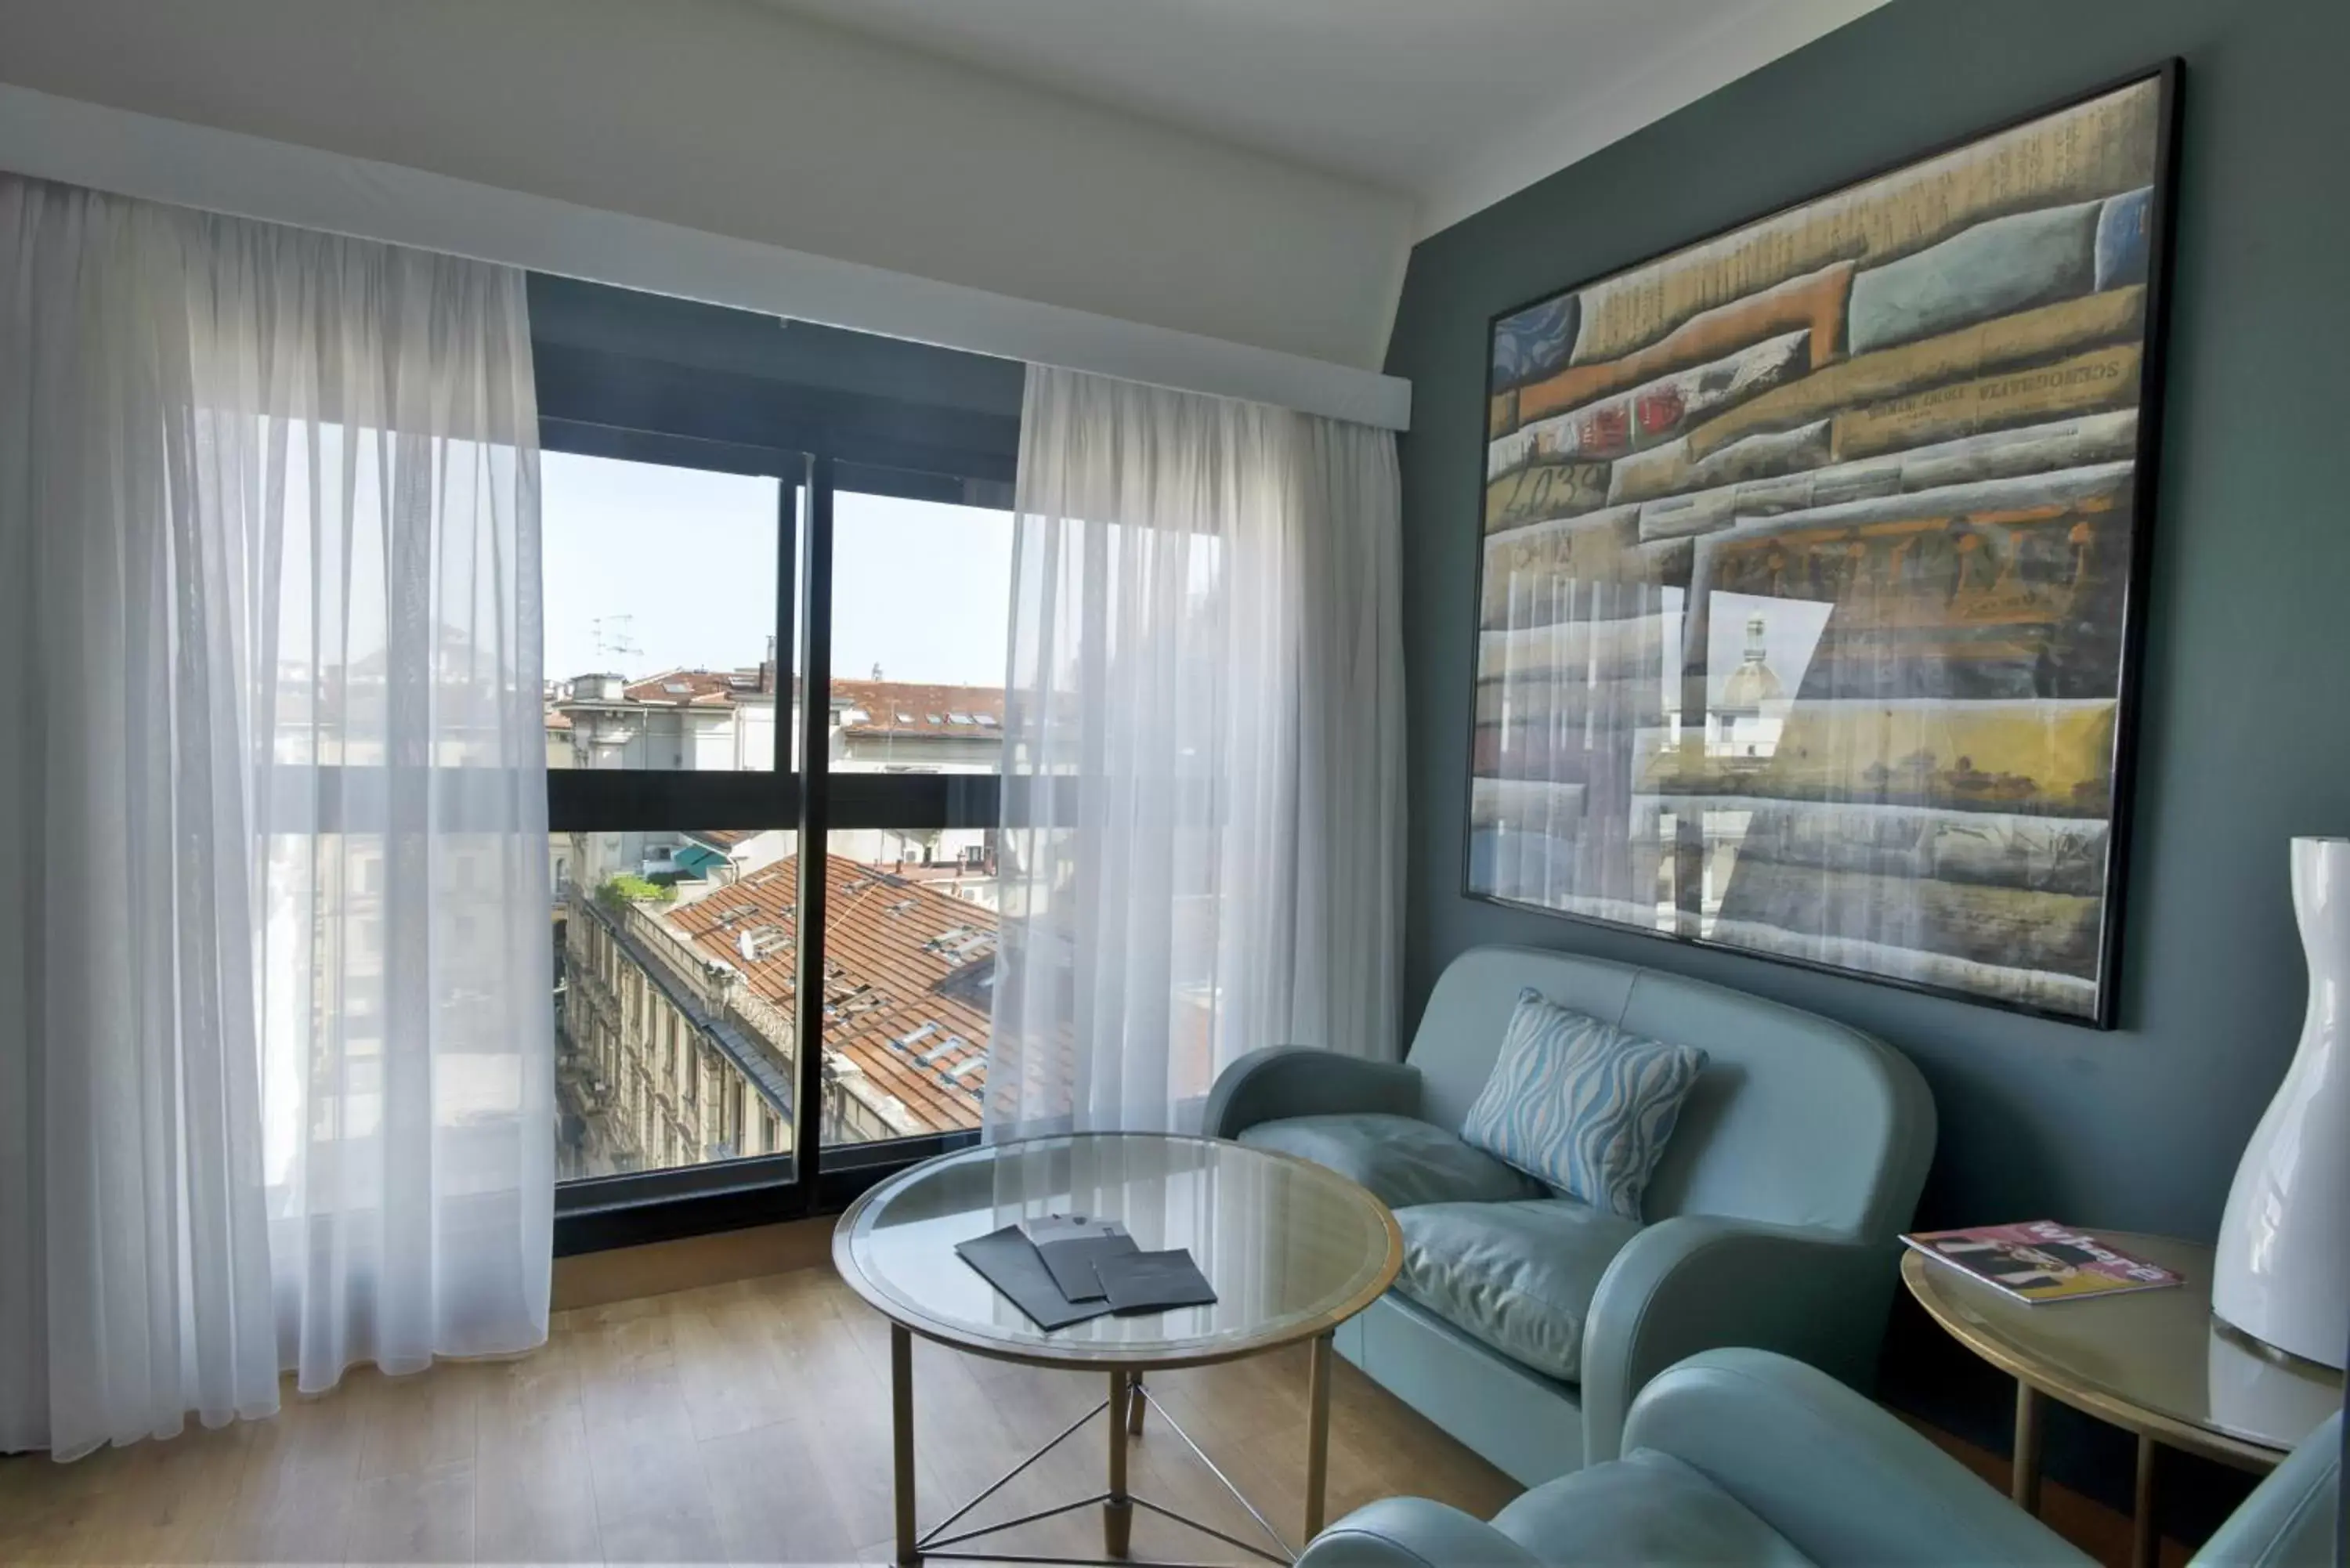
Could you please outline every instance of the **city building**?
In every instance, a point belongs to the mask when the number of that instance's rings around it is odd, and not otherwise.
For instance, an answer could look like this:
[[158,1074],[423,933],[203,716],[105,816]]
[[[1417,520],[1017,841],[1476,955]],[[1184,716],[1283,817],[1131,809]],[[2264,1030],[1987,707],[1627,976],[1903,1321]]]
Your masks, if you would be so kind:
[[674,669],[634,680],[611,673],[586,673],[563,683],[561,695],[547,704],[549,735],[560,725],[571,741],[571,766],[586,768],[723,770],[770,768],[775,756],[775,665],[771,656],[755,667],[726,671]]
[[[565,911],[565,981],[558,993],[559,1162],[566,1179],[788,1151],[796,1080],[798,857],[785,854],[746,875],[690,891],[618,878],[596,888],[574,883]],[[978,1127],[997,940],[993,912],[890,870],[829,855],[824,1003],[824,1134],[827,1143],[854,1143]],[[692,834],[694,847],[725,835]]]
[[833,771],[905,773],[992,774],[1000,768],[1003,709],[1003,691],[993,688],[834,679],[832,683]]

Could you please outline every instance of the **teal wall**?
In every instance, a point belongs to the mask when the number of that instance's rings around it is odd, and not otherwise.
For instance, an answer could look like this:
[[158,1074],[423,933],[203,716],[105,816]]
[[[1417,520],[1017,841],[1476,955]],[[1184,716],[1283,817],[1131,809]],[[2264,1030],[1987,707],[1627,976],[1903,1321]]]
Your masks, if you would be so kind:
[[[2350,833],[2350,3],[2275,0],[1899,0],[1425,242],[1413,252],[1386,369],[1415,383],[1414,427],[1403,448],[1410,777],[1409,1016],[1443,963],[1468,945],[1504,941],[1594,952],[1741,987],[1870,1028],[1914,1055],[1935,1088],[1943,1133],[1924,1219],[1958,1224],[2033,1217],[2210,1238],[2237,1156],[2290,1056],[2304,1000],[2303,964],[2286,897],[2286,838],[2295,833]],[[1498,309],[1586,279],[2176,54],[2185,59],[2168,392],[2159,469],[2118,1032],[2101,1033],[1471,901],[1460,893],[1485,318]]]
[[[2343,0],[1898,0],[1418,245],[1411,258],[1386,368],[1415,383],[1414,429],[1403,446],[1406,635],[1411,766],[1408,1018],[1448,959],[1471,944],[1508,942],[1585,951],[1700,976],[1835,1016],[1882,1034],[1918,1062],[1938,1097],[1941,1144],[1920,1219],[1947,1225],[2039,1217],[2210,1239],[2237,1157],[2287,1063],[2304,1005],[2303,968],[2286,897],[2286,838],[2295,833],[2350,833],[2350,19]],[[2137,818],[2125,917],[2120,1029],[2104,1033],[1471,901],[1461,893],[1485,322],[1491,313],[1606,272],[2175,55],[2185,59],[2169,363],[2137,770]]]

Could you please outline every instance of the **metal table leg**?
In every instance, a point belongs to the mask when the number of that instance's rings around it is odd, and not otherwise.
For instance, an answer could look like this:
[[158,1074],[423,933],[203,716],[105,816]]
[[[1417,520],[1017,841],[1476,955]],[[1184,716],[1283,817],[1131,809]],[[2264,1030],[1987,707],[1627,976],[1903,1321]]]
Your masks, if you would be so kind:
[[1309,1544],[1325,1525],[1329,1401],[1332,1371],[1333,1336],[1326,1333],[1313,1338],[1310,1348],[1308,1441],[1303,1543]]
[[2158,1446],[2151,1437],[2142,1434],[2137,1439],[2131,1561],[2134,1568],[2154,1568],[2158,1554],[2159,1536],[2154,1520],[2154,1491]]
[[1105,1553],[1110,1558],[1126,1558],[1129,1550],[1134,1505],[1128,1486],[1128,1408],[1134,1397],[1128,1373],[1120,1369],[1110,1372],[1111,1388],[1104,1423],[1107,1433],[1108,1494],[1103,1504]]
[[902,1568],[913,1568],[921,1562],[916,1521],[916,1475],[913,1416],[912,1338],[909,1329],[892,1323],[890,1354],[892,1397],[893,1488],[896,1562]]
[[2019,1380],[2012,1460],[2011,1498],[2016,1505],[2036,1517],[2040,1501],[2040,1453],[2044,1400],[2037,1389]]

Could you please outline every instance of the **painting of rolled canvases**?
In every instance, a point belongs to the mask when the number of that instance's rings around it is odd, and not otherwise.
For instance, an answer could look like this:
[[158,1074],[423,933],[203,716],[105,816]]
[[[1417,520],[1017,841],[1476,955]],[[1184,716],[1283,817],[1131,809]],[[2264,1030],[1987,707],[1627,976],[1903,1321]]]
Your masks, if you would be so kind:
[[1491,329],[1466,889],[1471,895],[2101,1025],[2111,1025],[2139,586],[2151,477],[2173,67],[2165,68],[1494,318]]

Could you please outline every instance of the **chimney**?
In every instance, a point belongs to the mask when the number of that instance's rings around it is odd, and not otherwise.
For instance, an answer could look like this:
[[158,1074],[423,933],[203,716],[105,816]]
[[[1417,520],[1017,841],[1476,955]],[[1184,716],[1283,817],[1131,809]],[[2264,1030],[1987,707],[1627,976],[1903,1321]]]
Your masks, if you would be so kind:
[[757,691],[761,693],[772,696],[775,692],[776,671],[776,639],[771,632],[766,639],[766,655],[759,666]]

